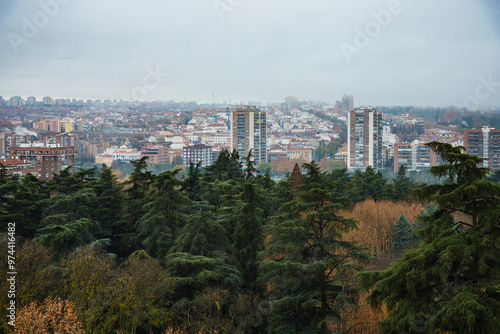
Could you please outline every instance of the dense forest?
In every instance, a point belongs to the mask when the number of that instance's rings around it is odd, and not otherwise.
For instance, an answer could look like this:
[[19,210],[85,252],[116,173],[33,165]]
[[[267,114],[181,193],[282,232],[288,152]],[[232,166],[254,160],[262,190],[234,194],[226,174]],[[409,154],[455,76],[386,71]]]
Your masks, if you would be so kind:
[[[431,172],[444,180],[441,184],[428,185],[412,183],[403,167],[394,179],[388,180],[372,168],[350,174],[343,168],[326,173],[314,162],[305,164],[284,181],[274,182],[268,172],[257,172],[250,155],[241,159],[236,152],[222,151],[215,163],[205,169],[192,164],[183,178],[176,169],[156,175],[149,171],[146,158],[132,162],[133,171],[126,181],[120,183],[111,168],[81,169],[73,174],[66,169],[49,181],[42,181],[30,175],[20,178],[0,168],[1,267],[8,268],[8,239],[15,235],[16,303],[15,328],[4,322],[1,331],[9,333],[415,333],[494,333],[500,326],[500,263],[500,184],[485,180],[489,170],[477,167],[482,160],[462,153],[462,148],[438,143],[430,143],[448,164],[431,168]],[[0,285],[1,298],[8,296],[9,282],[2,278]],[[0,315],[7,320],[8,310],[3,306]]]

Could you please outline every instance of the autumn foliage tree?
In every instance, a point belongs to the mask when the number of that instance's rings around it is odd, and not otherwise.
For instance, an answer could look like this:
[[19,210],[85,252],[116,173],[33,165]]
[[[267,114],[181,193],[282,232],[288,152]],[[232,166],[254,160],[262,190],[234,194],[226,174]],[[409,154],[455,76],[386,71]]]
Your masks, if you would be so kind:
[[14,333],[24,334],[28,333],[37,334],[55,333],[66,334],[79,334],[84,333],[82,325],[78,319],[72,302],[58,298],[47,297],[41,304],[33,302],[19,310],[17,315]]
[[397,202],[386,200],[376,202],[372,199],[369,199],[355,204],[352,208],[342,211],[343,216],[355,219],[358,223],[358,229],[350,231],[343,236],[347,239],[359,242],[370,247],[372,252],[375,256],[379,257],[391,251],[391,240],[393,232],[393,227],[397,222],[401,214],[408,218],[410,221],[414,221],[422,208],[421,203],[403,201]]

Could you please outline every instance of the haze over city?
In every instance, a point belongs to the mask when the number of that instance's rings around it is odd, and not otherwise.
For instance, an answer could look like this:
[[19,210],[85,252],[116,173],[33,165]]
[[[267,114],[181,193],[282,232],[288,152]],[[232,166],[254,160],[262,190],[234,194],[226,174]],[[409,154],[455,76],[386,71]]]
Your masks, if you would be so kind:
[[412,1],[408,0],[359,2],[347,1],[261,1],[197,0],[182,2],[65,1],[17,2],[2,0],[0,17],[0,95],[88,99],[128,99],[137,87],[144,87],[144,78],[152,72],[162,73],[153,80],[146,80],[146,90],[134,95],[142,100],[165,100],[211,102],[213,92],[215,103],[232,100],[234,104],[243,101],[277,102],[289,95],[297,96],[302,100],[333,102],[345,92],[357,96],[356,105],[379,105],[462,106],[474,96],[482,106],[500,106],[500,25],[494,16],[500,11],[499,4],[493,0],[471,1]]

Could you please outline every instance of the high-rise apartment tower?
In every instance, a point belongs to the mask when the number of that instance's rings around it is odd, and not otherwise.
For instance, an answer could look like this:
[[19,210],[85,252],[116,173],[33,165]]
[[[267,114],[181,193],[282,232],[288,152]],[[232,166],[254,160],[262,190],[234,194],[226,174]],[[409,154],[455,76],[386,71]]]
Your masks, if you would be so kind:
[[230,126],[231,130],[230,135],[231,151],[237,150],[241,159],[245,158],[251,149],[253,149],[253,159],[256,164],[267,161],[266,132],[267,126],[266,113],[255,107],[246,106],[244,107],[237,107],[236,110],[231,112],[230,119]]
[[373,108],[367,107],[362,107],[348,113],[348,134],[347,139],[348,143],[347,158],[347,167],[354,169],[363,169],[369,166],[377,169],[383,167],[384,162],[383,159],[382,130],[383,128],[382,113]]
[[483,161],[482,166],[494,170],[500,170],[500,130],[487,127],[483,127],[482,129],[468,129],[464,130],[464,145],[466,148],[466,153],[472,155],[489,160]]

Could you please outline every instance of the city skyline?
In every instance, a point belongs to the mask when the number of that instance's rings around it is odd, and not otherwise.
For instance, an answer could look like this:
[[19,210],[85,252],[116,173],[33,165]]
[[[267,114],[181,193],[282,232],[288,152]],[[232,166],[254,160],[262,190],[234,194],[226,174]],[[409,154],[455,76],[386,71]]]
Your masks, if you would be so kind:
[[271,3],[260,1],[194,1],[189,4],[152,1],[145,5],[114,1],[104,3],[63,0],[45,0],[29,4],[3,1],[0,17],[0,68],[1,72],[0,95],[88,99],[127,99],[145,101],[164,100],[209,102],[242,101],[280,102],[288,95],[296,96],[302,101],[313,100],[333,103],[346,92],[357,97],[357,105],[386,105],[445,106],[474,104],[496,107],[500,106],[500,68],[497,56],[500,52],[500,25],[493,15],[500,10],[498,3],[490,0],[441,2],[400,0],[375,1],[368,4],[343,1],[332,3],[325,0],[315,3],[278,1]]

